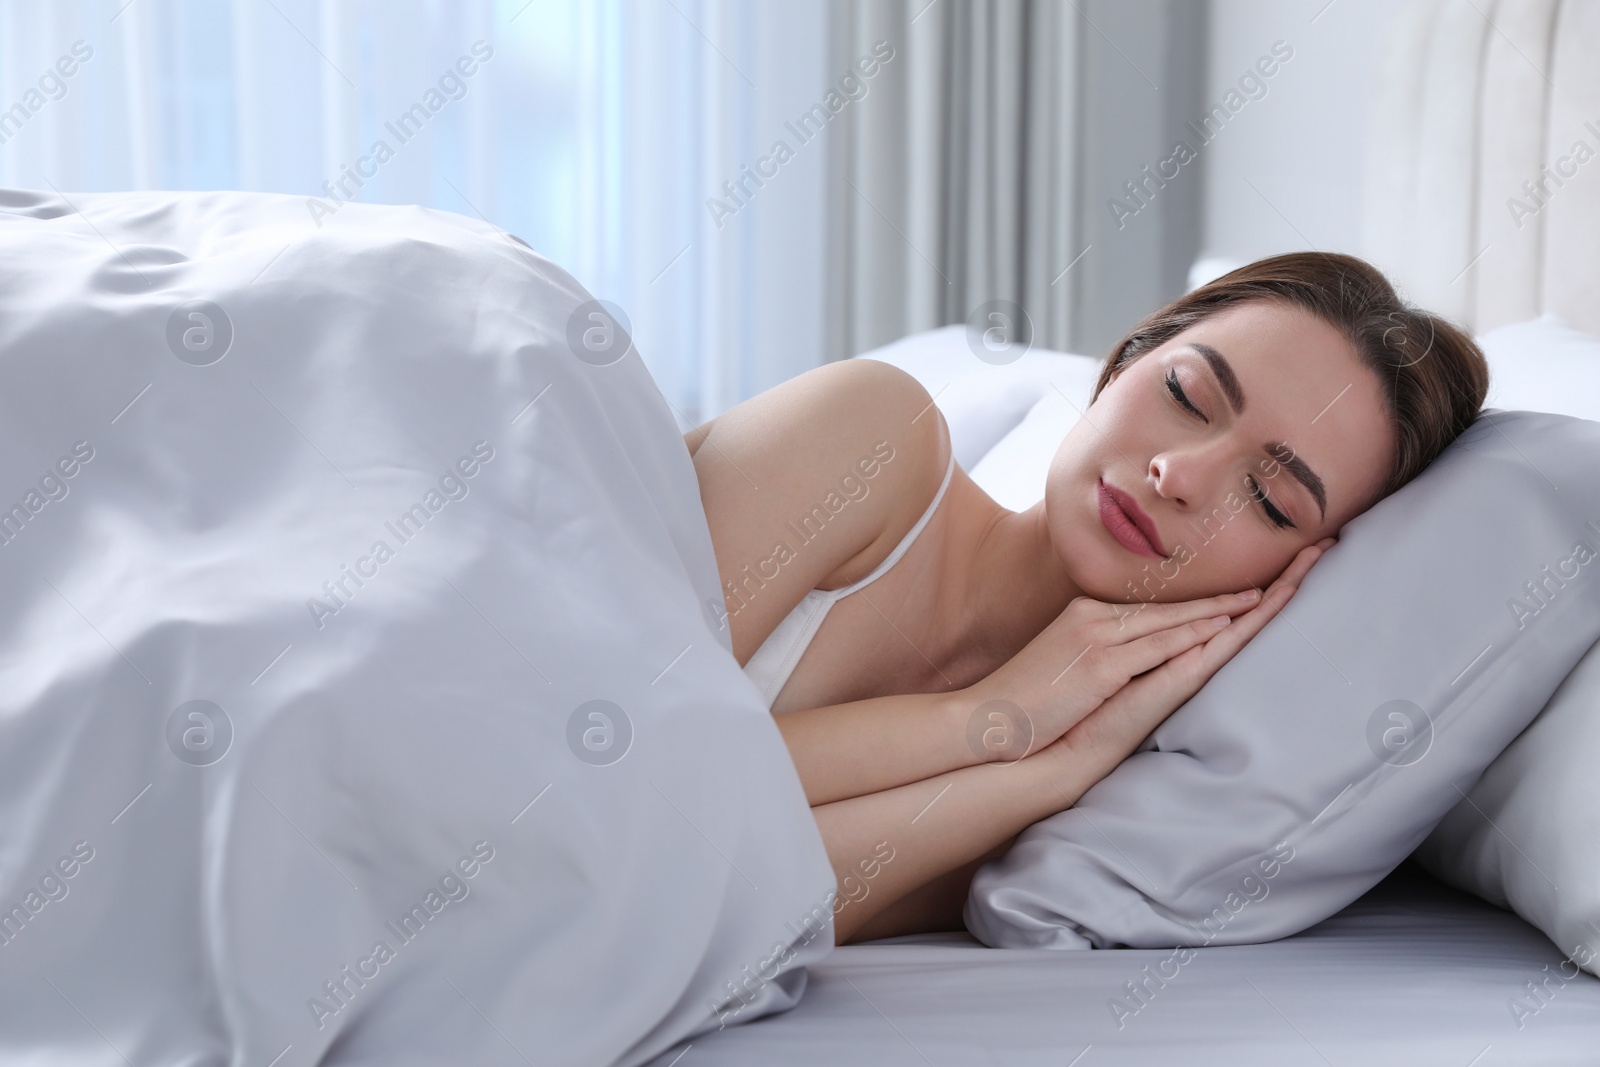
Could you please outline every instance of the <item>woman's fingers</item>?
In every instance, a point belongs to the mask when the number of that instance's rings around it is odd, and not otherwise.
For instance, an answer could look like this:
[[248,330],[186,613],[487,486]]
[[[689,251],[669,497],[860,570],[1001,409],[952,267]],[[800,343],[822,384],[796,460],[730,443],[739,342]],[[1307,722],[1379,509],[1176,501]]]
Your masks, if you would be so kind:
[[1083,596],[1071,603],[1051,625],[1000,668],[968,689],[980,701],[999,697],[1029,709],[1038,745],[1047,746],[1075,727],[1108,698],[1120,697],[1119,691],[1136,685],[1128,699],[1151,699],[1166,706],[1162,716],[1194,693],[1281,609],[1330,540],[1303,549],[1267,590],[1215,596],[1181,603],[1127,605],[1101,602]]
[[1238,593],[1230,593],[1190,601],[1167,603],[1144,603],[1137,605],[1111,604],[1107,606],[1116,620],[1115,628],[1107,627],[1108,641],[1125,643],[1188,623],[1224,615],[1232,616],[1242,614],[1258,604],[1261,596],[1260,590],[1251,589]]
[[1330,537],[1320,542],[1302,549],[1293,559],[1280,577],[1273,583],[1273,587],[1284,585],[1298,586],[1312,567],[1334,541]]
[[[1240,616],[1257,608],[1265,594],[1257,588],[1188,601],[1164,603],[1142,602],[1137,604],[1103,603],[1081,598],[1068,608],[1079,613],[1076,621],[1093,623],[1106,639],[1103,644],[1129,643],[1159,632],[1181,627],[1185,624],[1221,616]],[[1301,550],[1267,592],[1288,585],[1298,585],[1313,564],[1336,540],[1330,537]],[[1062,622],[1069,624],[1073,621],[1064,611]],[[1115,627],[1109,625],[1114,619]]]
[[1306,574],[1333,542],[1331,538],[1302,550],[1285,571],[1267,590],[1260,604],[1253,610],[1235,619],[1233,623],[1206,644],[1205,657],[1209,670],[1206,679],[1234,655],[1283,609],[1296,593]]
[[1124,680],[1134,678],[1157,667],[1199,645],[1206,644],[1230,627],[1233,621],[1228,615],[1218,615],[1157,632],[1108,650],[1108,661],[1115,664],[1117,674]]
[[1084,788],[1100,780],[1137,749],[1147,736],[1200,687],[1195,683],[1190,692],[1182,680],[1204,675],[1203,661],[1204,647],[1194,647],[1174,658],[1159,670],[1129,683],[1068,730],[1057,743],[1040,752],[1065,750],[1070,756],[1073,773],[1087,776]]
[[1122,654],[1122,664],[1130,669],[1132,679],[1070,727],[1058,740],[1042,749],[1065,761],[1063,774],[1082,779],[1080,793],[1115,769],[1116,765],[1133,753],[1151,732],[1188,700],[1292,599],[1306,574],[1333,541],[1329,539],[1302,550],[1252,609],[1232,619],[1217,616],[1188,622],[1144,636],[1108,651]]
[[1298,586],[1275,583],[1258,608],[1237,619],[1208,642],[1204,650],[1204,662],[1208,670],[1201,684],[1245,646],[1285,606],[1298,590]]
[[[1157,663],[1142,676],[1135,677],[1066,732],[1058,744],[1071,751],[1078,770],[1091,774],[1097,782],[1137,749],[1147,736],[1190,698],[1293,596],[1294,586],[1276,586],[1256,610],[1215,628],[1209,640],[1193,645]],[[1191,628],[1187,626],[1143,639],[1154,647],[1156,640]]]
[[[1105,662],[1111,667],[1114,681],[1129,679],[1128,684],[1147,688],[1165,686],[1173,695],[1182,690],[1179,701],[1184,701],[1254,637],[1293,598],[1301,581],[1325,550],[1326,541],[1303,549],[1250,610],[1231,618],[1223,614],[1196,619],[1108,648]],[[1229,599],[1221,597],[1168,607],[1192,608]],[[1175,661],[1191,652],[1196,653],[1182,664]],[[1142,678],[1148,671],[1160,676]],[[1170,662],[1172,669],[1157,670]]]
[[1142,606],[1146,614],[1140,626],[1123,619],[1127,632],[1121,644],[1108,647],[1104,659],[1115,679],[1133,679],[1200,645],[1207,645],[1206,662],[1213,662],[1212,671],[1221,666],[1282,609],[1332,539],[1302,549],[1265,593],[1252,590],[1244,594],[1229,594],[1188,602]]
[[[1264,595],[1261,590],[1251,589],[1237,593],[1223,594],[1190,601],[1166,603],[1104,604],[1108,617],[1117,620],[1113,638],[1126,643],[1161,631],[1180,627],[1184,624],[1223,615],[1240,616],[1258,608]],[[1311,567],[1336,540],[1329,537],[1300,551],[1266,592],[1286,586],[1298,586]]]

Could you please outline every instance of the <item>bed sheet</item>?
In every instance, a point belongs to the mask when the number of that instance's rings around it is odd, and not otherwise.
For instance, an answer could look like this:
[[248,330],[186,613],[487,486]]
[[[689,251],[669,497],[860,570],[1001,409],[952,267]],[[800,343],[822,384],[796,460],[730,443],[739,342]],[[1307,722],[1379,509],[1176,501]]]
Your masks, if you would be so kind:
[[849,1065],[928,1067],[978,1064],[1074,1067],[1162,1064],[1405,1067],[1585,1064],[1600,1063],[1600,979],[1562,967],[1562,955],[1544,935],[1514,914],[1449,888],[1408,861],[1377,887],[1335,916],[1293,937],[1260,945],[1197,948],[1186,962],[1169,950],[992,950],[964,934],[926,935],[842,947],[811,969],[810,986],[798,1008],[784,1014],[702,1036],[657,1058],[650,1067]]

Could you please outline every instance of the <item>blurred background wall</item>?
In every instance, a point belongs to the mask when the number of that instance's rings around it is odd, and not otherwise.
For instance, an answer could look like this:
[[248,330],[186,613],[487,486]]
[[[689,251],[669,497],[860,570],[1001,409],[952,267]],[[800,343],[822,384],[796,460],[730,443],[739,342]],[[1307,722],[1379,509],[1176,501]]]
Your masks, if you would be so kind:
[[1373,72],[1393,4],[1372,0],[256,0],[0,0],[0,183],[63,192],[142,188],[271,190],[307,199],[306,227],[335,226],[343,200],[421,204],[484,218],[524,239],[627,313],[641,351],[686,425],[817,364],[972,315],[997,301],[1022,309],[1042,345],[1100,353],[1147,311],[1230,265],[1296,247],[1359,251]]
[[1257,111],[1253,103],[1216,143],[1205,167],[1201,254],[1217,262],[1202,266],[1201,274],[1283,251],[1309,247],[1356,252],[1361,248],[1362,212],[1374,83],[1380,45],[1399,5],[1390,0],[1319,0],[1305,4],[1255,0],[1211,0],[1208,20],[1206,99],[1218,100],[1273,40],[1284,40],[1294,49],[1294,56],[1270,82],[1271,94]]

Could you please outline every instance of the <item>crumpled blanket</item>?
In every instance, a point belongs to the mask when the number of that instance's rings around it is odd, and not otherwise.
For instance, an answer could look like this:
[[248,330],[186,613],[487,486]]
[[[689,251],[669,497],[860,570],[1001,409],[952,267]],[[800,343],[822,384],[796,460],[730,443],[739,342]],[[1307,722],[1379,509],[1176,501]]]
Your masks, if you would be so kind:
[[0,1062],[91,1064],[639,1064],[704,1031],[792,1007],[805,988],[805,968],[832,948],[832,871],[779,732],[732,656],[708,530],[681,433],[621,323],[564,272],[494,227],[439,210],[351,205],[316,227],[298,198],[248,193],[0,194],[0,722]]

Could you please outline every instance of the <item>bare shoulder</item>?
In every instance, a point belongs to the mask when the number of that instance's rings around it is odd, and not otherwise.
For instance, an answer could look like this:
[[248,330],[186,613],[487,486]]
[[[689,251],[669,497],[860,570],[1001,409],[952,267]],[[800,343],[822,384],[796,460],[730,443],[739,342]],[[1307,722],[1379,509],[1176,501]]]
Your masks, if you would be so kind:
[[930,394],[914,376],[890,364],[869,359],[848,359],[825,364],[772,388],[683,435],[692,456],[697,453],[714,426],[726,427],[757,408],[767,415],[783,412],[791,415],[802,414],[819,429],[839,434],[872,427],[875,414],[905,437],[919,433],[931,440],[940,436],[930,429],[940,422]]
[[951,448],[944,419],[926,388],[915,377],[893,365],[874,360],[854,359],[819,367],[814,381],[805,383],[817,392],[795,400],[811,412],[810,424],[798,434],[823,462],[835,491],[853,504],[851,493],[879,493],[879,499],[867,512],[872,520],[865,524],[874,537],[821,582],[824,587],[847,584],[871,572],[918,520],[937,491],[945,471]]
[[728,609],[736,657],[743,663],[810,588],[841,586],[868,574],[913,526],[939,488],[949,457],[948,431],[927,390],[912,376],[886,363],[856,359],[826,364],[752,398],[685,435],[697,472]]

